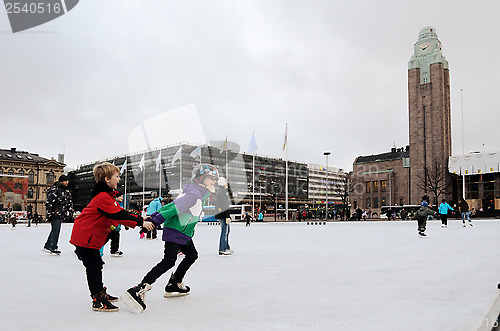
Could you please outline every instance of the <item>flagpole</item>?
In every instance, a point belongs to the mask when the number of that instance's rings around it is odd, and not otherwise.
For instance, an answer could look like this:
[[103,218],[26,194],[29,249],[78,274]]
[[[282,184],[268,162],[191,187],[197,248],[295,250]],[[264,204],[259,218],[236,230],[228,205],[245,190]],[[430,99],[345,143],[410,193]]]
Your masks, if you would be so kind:
[[[161,163],[161,158],[160,156],[160,161],[159,166],[160,164],[159,171],[159,195],[157,196],[161,197],[161,193],[162,181],[162,177],[161,172],[162,174]],[[161,151],[160,154],[161,156]]]
[[252,171],[252,218],[255,218],[255,152],[253,152],[253,156]]
[[227,182],[229,182],[228,171],[228,155],[227,140],[228,140],[226,135],[225,147],[226,161],[226,178]]
[[127,175],[128,173],[127,169],[128,165],[127,160],[127,156],[125,156],[125,170],[124,168],[125,173],[125,177],[124,196],[125,200],[124,201],[124,205],[125,209],[128,209],[127,202]]
[[179,158],[180,162],[180,179],[179,177],[180,188],[179,195],[181,194],[182,190],[182,143],[181,143],[179,148],[180,152]]
[[[145,203],[145,174],[146,170],[145,166],[145,162],[144,160],[143,171],[143,184],[142,197],[142,201],[143,203],[141,212],[141,214],[144,209]],[[143,157],[145,158],[144,154]]]
[[285,191],[285,211],[286,215],[285,216],[285,220],[288,221],[288,144],[287,142],[286,151],[286,172]]

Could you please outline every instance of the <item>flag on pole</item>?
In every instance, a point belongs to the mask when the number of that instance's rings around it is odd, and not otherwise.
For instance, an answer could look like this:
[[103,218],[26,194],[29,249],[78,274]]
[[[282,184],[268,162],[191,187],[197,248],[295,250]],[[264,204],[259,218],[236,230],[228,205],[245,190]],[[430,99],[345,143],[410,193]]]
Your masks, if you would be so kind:
[[127,167],[127,159],[126,159],[122,166],[120,170],[120,175],[122,175],[125,171]]
[[175,161],[180,160],[181,154],[181,148],[180,146],[178,150],[173,157],[172,162],[172,167],[175,163]]
[[190,154],[190,158],[191,157],[195,159],[199,156],[201,159],[201,146],[197,146],[197,148],[193,150]]
[[160,151],[155,163],[156,163],[156,165],[155,169],[157,172],[160,171],[161,163],[161,149]]
[[251,138],[249,146],[248,151],[249,154],[254,153],[257,149],[258,148],[255,137],[255,131],[254,131]]
[[286,125],[285,134],[283,147],[283,151],[286,149],[287,145],[287,123]]
[[226,135],[226,138],[223,144],[219,147],[218,148],[220,149],[220,153],[222,153],[227,150],[227,145],[228,147],[227,143],[228,139]]
[[141,171],[145,170],[144,169],[145,161],[145,155],[143,154],[138,166]]

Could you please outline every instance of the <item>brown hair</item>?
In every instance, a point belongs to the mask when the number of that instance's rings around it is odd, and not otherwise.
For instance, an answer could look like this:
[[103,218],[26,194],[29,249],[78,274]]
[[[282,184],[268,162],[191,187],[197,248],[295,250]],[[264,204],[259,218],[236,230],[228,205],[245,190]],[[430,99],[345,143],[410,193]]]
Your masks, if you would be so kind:
[[120,171],[118,167],[108,162],[104,162],[100,164],[96,164],[93,169],[94,179],[95,177],[96,182],[105,182],[105,178],[111,178],[114,174],[115,173],[119,173]]

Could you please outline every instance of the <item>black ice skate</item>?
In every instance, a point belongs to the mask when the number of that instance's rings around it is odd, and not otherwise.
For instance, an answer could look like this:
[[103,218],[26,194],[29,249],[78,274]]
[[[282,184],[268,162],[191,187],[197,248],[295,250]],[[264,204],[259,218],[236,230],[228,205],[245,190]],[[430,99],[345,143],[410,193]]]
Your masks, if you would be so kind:
[[93,301],[92,304],[92,308],[95,312],[96,311],[115,312],[119,310],[119,308],[113,305],[107,298],[107,294],[105,288],[98,294],[92,296]]
[[423,232],[419,232],[420,237],[426,237],[427,235]]
[[125,303],[125,304],[135,312],[142,313],[146,308],[145,300],[145,296],[147,291],[151,290],[151,285],[146,283],[142,283],[138,285],[127,290],[127,292],[119,298]]
[[185,286],[182,282],[177,282],[173,273],[168,283],[165,288],[165,292],[164,297],[166,298],[182,296],[188,295],[190,292],[190,288],[189,286]]
[[103,290],[107,300],[110,302],[116,302],[118,301],[118,297],[113,296],[107,293],[107,288],[105,287],[104,286]]

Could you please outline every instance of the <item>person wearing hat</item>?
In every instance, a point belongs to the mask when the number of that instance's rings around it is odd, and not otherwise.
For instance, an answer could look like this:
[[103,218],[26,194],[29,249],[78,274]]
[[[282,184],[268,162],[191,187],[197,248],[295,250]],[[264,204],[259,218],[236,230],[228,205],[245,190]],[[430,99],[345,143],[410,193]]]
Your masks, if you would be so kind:
[[61,224],[64,220],[68,220],[72,219],[74,211],[71,194],[67,187],[68,187],[69,180],[68,176],[63,174],[59,178],[58,182],[54,183],[47,193],[46,208],[46,218],[51,224],[51,231],[44,246],[43,251],[44,251],[53,255],[60,255],[61,253],[58,249],[58,241],[60,232]]
[[421,207],[416,212],[416,216],[418,224],[418,232],[421,237],[425,237],[426,223],[429,215],[431,215],[435,216],[437,212],[435,212],[429,208],[428,207],[428,202],[424,200],[423,202],[422,200]]
[[227,181],[224,177],[220,177],[217,183],[219,188],[216,193],[215,200],[215,208],[216,212],[215,217],[219,222],[221,227],[221,231],[219,243],[219,255],[230,255],[234,252],[230,248],[229,244],[230,222],[231,221],[230,214],[230,199],[228,195],[228,185]]

